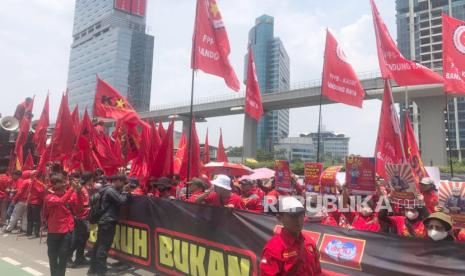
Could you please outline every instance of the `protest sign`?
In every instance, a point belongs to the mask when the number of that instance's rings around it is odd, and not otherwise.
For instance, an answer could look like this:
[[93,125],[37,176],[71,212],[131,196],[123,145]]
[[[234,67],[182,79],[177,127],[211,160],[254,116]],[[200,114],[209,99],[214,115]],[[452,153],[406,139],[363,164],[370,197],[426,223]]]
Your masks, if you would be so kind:
[[323,164],[321,163],[305,162],[304,165],[304,181],[306,188],[307,192],[320,193],[321,190],[320,179],[323,168]]
[[375,193],[375,159],[371,158],[355,156],[348,156],[346,159],[346,184],[351,194],[367,195]]
[[415,177],[413,173],[409,164],[392,164],[388,163],[385,167],[386,169],[387,177],[386,181],[392,190],[392,202],[402,205],[410,205],[415,204],[416,194],[418,194]]
[[275,187],[276,189],[281,191],[290,192],[292,191],[291,180],[291,175],[289,166],[289,162],[286,160],[275,160]]
[[454,227],[465,228],[465,182],[441,181],[439,189],[439,204],[443,209],[444,212],[451,215],[454,221]]
[[336,185],[337,175],[342,168],[342,166],[332,166],[330,167],[329,167],[324,171],[323,172],[320,179],[322,188],[322,193],[327,194],[336,194]]

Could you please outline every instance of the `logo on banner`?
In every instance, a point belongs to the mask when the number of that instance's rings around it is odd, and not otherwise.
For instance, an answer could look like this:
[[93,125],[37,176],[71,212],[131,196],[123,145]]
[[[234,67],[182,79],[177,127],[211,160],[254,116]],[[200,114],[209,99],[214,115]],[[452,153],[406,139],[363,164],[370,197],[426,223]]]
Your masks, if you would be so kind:
[[457,50],[463,54],[465,54],[465,26],[460,26],[454,31],[453,40],[454,44]]
[[324,263],[329,263],[335,265],[349,268],[359,270],[361,271],[361,263],[363,256],[366,241],[364,240],[357,239],[327,234],[324,234],[322,241],[319,248],[320,254],[320,261]]
[[253,276],[258,274],[257,262],[255,253],[251,251],[203,239],[188,234],[161,228],[156,228],[155,233],[155,265],[157,269],[170,275],[251,275]]
[[337,45],[336,52],[337,55],[340,60],[346,63],[348,63],[347,56],[346,57],[345,53],[340,45]]

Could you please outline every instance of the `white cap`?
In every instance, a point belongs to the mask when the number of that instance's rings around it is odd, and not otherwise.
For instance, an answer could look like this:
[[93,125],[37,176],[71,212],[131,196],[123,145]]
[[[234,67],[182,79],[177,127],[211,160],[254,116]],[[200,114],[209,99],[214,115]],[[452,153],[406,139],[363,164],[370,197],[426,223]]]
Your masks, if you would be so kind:
[[427,177],[423,177],[420,182],[423,185],[433,185],[434,183],[434,182],[431,178]]
[[212,181],[210,182],[215,186],[217,186],[225,189],[231,191],[231,180],[228,176],[220,174],[221,175],[217,175],[217,177]]
[[299,200],[294,197],[290,196],[285,196],[287,197],[281,197],[279,198],[280,202],[279,211],[282,213],[296,213],[304,211],[305,209],[303,205]]

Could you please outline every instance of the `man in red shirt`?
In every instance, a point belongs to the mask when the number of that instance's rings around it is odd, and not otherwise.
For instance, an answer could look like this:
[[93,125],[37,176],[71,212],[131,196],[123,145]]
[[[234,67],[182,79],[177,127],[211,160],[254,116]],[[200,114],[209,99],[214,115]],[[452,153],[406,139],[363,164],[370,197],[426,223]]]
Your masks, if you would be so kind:
[[260,189],[256,187],[252,181],[245,179],[240,181],[241,187],[241,197],[247,211],[248,210],[254,212],[259,213],[263,212],[263,207],[262,203],[264,194]]
[[31,176],[31,178],[24,181],[24,188],[28,191],[27,202],[27,223],[26,236],[30,236],[34,233],[35,238],[39,237],[40,230],[41,224],[41,216],[42,202],[45,195],[45,184],[37,178],[35,171]]
[[240,196],[232,192],[231,184],[231,180],[228,176],[224,175],[217,175],[216,179],[210,182],[214,185],[214,191],[209,190],[203,195],[198,197],[197,202],[198,203],[203,201],[207,204],[215,206],[222,206],[230,208],[245,209],[244,205]]
[[69,255],[69,251],[71,243],[72,233],[74,229],[74,220],[70,211],[67,207],[74,192],[80,193],[80,187],[76,186],[76,184],[72,182],[72,188],[66,190],[66,184],[63,178],[58,175],[53,175],[50,180],[52,187],[52,192],[47,195],[44,199],[44,216],[48,224],[48,228],[47,241],[50,270],[52,276],[64,276],[66,271],[66,266]]
[[70,179],[76,186],[81,185],[81,192],[74,192],[70,199],[69,206],[71,212],[74,217],[75,226],[72,235],[72,241],[70,251],[70,258],[72,258],[75,250],[76,251],[74,263],[72,261],[71,267],[73,268],[84,265],[89,264],[89,261],[85,258],[84,253],[85,246],[90,234],[88,225],[89,205],[89,196],[88,187],[93,187],[94,183],[94,174],[91,172],[84,172],[78,179],[79,175],[75,175]]
[[28,110],[31,109],[31,105],[33,102],[32,98],[28,97],[27,97],[24,102],[20,103],[17,107],[15,111],[14,116],[20,123],[21,121]]
[[199,197],[203,195],[206,188],[206,184],[199,178],[193,178],[191,181],[187,182],[189,194],[189,198],[185,198],[184,200],[188,202],[195,203]]
[[431,178],[427,177],[425,177],[421,179],[420,183],[420,187],[423,197],[424,203],[425,201],[425,206],[431,214],[435,212],[439,202],[439,200],[438,196],[434,182]]
[[11,215],[9,223],[4,232],[9,233],[16,228],[18,221],[22,220],[21,221],[21,229],[26,230],[27,215],[26,217],[27,206],[26,202],[29,193],[28,186],[24,185],[24,180],[19,177],[23,176],[21,171],[16,171],[13,175],[13,181],[11,187],[10,194],[12,195],[11,202],[14,206]]
[[321,275],[321,268],[319,258],[319,254],[316,248],[314,241],[302,234],[305,210],[301,202],[292,196],[280,198],[281,202],[281,208],[277,219],[283,224],[283,228],[280,233],[276,235],[265,245],[260,263],[260,271],[262,276],[281,275],[306,276]]
[[8,206],[8,195],[7,190],[9,182],[9,178],[6,174],[2,174],[1,176],[0,174],[0,226],[3,226],[4,223],[6,218],[6,210]]

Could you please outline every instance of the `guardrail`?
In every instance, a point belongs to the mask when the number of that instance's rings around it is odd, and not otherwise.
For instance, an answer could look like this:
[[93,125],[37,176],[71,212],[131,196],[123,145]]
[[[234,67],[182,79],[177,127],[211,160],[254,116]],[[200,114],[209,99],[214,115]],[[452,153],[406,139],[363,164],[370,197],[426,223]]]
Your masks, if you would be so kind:
[[[222,102],[237,99],[241,99],[245,97],[245,91],[241,91],[237,93],[230,93],[216,96],[202,97],[194,99],[194,105]],[[304,89],[314,87],[320,87],[323,79],[313,79],[315,80],[295,82],[291,84],[289,89],[285,89],[279,90],[280,89],[266,91],[265,93],[275,93],[286,92],[291,90]],[[173,109],[188,106],[190,105],[190,101],[176,102],[178,103],[156,105],[150,107],[150,111],[164,110],[169,109]],[[357,73],[357,75],[361,81],[371,79],[380,78],[381,74],[379,70],[375,70],[373,71],[368,71]]]

